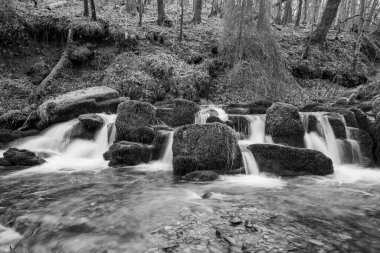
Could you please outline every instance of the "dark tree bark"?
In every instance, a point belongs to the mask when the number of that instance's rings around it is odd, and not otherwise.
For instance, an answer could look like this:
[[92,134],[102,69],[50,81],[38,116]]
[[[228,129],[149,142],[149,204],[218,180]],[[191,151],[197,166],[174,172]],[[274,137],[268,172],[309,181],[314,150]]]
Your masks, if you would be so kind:
[[208,17],[209,17],[209,18],[217,15],[218,11],[218,0],[212,0],[212,6],[211,11]]
[[181,10],[180,19],[180,28],[179,41],[182,41],[183,35],[183,22],[184,6],[184,0],[181,0],[180,3]]
[[202,5],[202,0],[195,0],[194,13],[193,23],[196,24],[200,24],[201,22]]
[[143,9],[143,5],[142,0],[139,0],[139,27],[143,26],[142,25],[142,21]]
[[84,10],[83,15],[86,17],[90,16],[89,15],[88,0],[84,0]]
[[282,1],[279,1],[276,5],[276,16],[275,21],[277,24],[281,24],[282,22],[281,18],[282,14],[281,16],[282,12]]
[[323,12],[321,20],[318,25],[316,29],[311,35],[311,42],[316,43],[321,43],[325,41],[326,39],[327,34],[336,16],[338,9],[341,0],[327,0],[326,6]]
[[284,15],[283,18],[282,22],[285,24],[293,22],[292,21],[292,0],[287,0],[286,2]]
[[157,0],[158,19],[157,21],[158,25],[163,25],[165,18],[165,7],[164,0]]
[[90,0],[91,14],[91,19],[92,21],[96,21],[97,20],[96,13],[96,9],[95,5],[94,0]]
[[260,0],[259,3],[259,12],[257,26],[258,31],[262,31],[261,32],[270,30],[269,29],[269,14],[270,8],[269,4],[271,4],[266,0]]
[[295,25],[297,28],[300,24],[301,17],[302,11],[303,0],[298,0],[298,7],[296,19]]
[[309,0],[304,0],[303,7],[303,16],[304,14],[302,24],[305,25],[307,24],[307,16],[308,12]]

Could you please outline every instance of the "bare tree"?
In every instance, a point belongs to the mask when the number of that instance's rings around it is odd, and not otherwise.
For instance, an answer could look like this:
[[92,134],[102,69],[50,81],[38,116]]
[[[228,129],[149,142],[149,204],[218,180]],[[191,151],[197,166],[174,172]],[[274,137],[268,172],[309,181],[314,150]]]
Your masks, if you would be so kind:
[[180,0],[181,13],[180,18],[180,28],[179,41],[182,41],[183,35],[183,21],[184,9],[184,5],[183,1],[185,0]]
[[302,11],[303,0],[298,0],[298,7],[296,19],[295,25],[297,28],[300,24],[301,17]]
[[285,24],[293,22],[292,21],[292,0],[287,0],[285,6],[285,10],[282,22]]
[[91,19],[92,21],[96,21],[97,20],[96,13],[96,9],[94,0],[90,0],[91,14]]
[[269,20],[270,2],[267,0],[259,0],[259,12],[257,25],[257,29],[260,31],[265,31],[269,30]]
[[378,4],[379,0],[373,0],[373,1],[368,17],[366,19],[364,27],[364,31],[368,31],[374,15]]
[[358,59],[360,52],[361,43],[363,32],[364,19],[365,5],[365,0],[361,0],[360,3],[360,17],[358,27],[358,34],[357,39],[355,45],[355,49],[354,58],[352,64],[352,72],[356,72],[356,70]]
[[142,25],[142,22],[143,8],[142,0],[139,0],[139,27],[143,26]]
[[193,23],[196,24],[200,24],[201,22],[202,5],[202,0],[195,0],[194,3],[195,3],[194,8],[194,12]]
[[83,15],[86,17],[90,16],[89,15],[88,0],[83,0],[84,4],[84,10]]
[[311,42],[317,43],[321,43],[325,41],[328,32],[336,16],[339,5],[341,1],[342,0],[327,0],[326,6],[323,12],[323,14],[321,20],[318,25],[316,29],[311,35]]
[[164,0],[157,0],[158,19],[157,21],[158,25],[163,25],[165,18],[165,7]]
[[307,17],[309,4],[309,0],[304,0],[303,9],[303,16],[304,14],[302,24],[305,25],[307,24]]

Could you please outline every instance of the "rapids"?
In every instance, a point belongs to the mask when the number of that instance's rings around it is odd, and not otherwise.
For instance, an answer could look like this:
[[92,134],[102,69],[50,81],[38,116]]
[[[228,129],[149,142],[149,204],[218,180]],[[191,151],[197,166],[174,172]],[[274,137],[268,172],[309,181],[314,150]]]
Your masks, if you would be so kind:
[[[243,155],[247,175],[223,176],[218,181],[207,183],[182,183],[172,179],[172,154],[173,132],[168,135],[160,160],[132,167],[109,168],[102,155],[115,138],[114,122],[115,115],[100,114],[107,124],[98,132],[94,141],[69,141],[65,135],[78,120],[74,120],[55,125],[40,135],[15,142],[11,146],[32,150],[47,157],[45,164],[16,172],[0,171],[0,252],[172,252],[267,252],[380,252],[380,208],[378,203],[380,199],[380,170],[360,167],[360,154],[357,143],[348,136],[352,154],[341,152],[340,140],[336,139],[329,123],[323,114],[316,114],[320,124],[320,132],[305,133],[305,143],[307,147],[319,150],[329,156],[334,162],[335,173],[326,177],[308,176],[293,178],[281,178],[261,173],[253,155],[246,147],[253,143],[273,143],[271,137],[265,135],[265,115],[234,115],[249,120],[248,134],[239,141]],[[208,106],[197,115],[196,123],[205,123],[209,115]],[[220,107],[212,106],[226,121],[229,116]],[[353,156],[353,162],[347,163],[345,156]],[[302,116],[306,129],[309,122]],[[233,227],[231,221],[238,222]]]

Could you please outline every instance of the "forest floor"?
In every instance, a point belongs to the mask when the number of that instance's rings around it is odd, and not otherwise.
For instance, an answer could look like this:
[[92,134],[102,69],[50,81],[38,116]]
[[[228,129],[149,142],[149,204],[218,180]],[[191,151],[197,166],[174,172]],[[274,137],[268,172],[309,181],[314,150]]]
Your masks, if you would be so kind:
[[[214,103],[247,102],[256,99],[255,95],[244,96],[250,88],[249,84],[243,87],[236,87],[237,93],[231,94],[224,87],[233,85],[233,80],[226,83],[227,78],[211,77],[210,70],[219,57],[216,53],[223,30],[223,20],[218,17],[208,18],[210,6],[203,8],[201,25],[192,25],[191,20],[193,15],[191,7],[185,8],[184,23],[184,38],[182,42],[178,42],[179,24],[175,22],[171,28],[156,25],[157,14],[154,6],[146,6],[142,27],[138,27],[138,15],[127,14],[124,10],[125,6],[116,2],[98,4],[97,12],[98,18],[107,22],[109,35],[104,41],[90,41],[94,54],[92,58],[83,64],[75,64],[65,69],[47,90],[47,97],[86,87],[104,85],[117,89],[121,94],[138,100],[159,101],[179,97],[196,101],[204,99]],[[82,1],[68,1],[65,6],[50,11],[44,8],[50,2],[42,0],[36,10],[31,3],[16,3],[16,11],[36,29],[35,36],[29,36],[28,41],[16,47],[2,46],[0,57],[0,88],[4,91],[0,95],[0,112],[15,109],[21,109],[30,105],[30,98],[39,84],[32,84],[30,73],[34,66],[48,66],[49,72],[58,61],[64,48],[65,38],[56,34],[68,23],[74,26],[79,24],[87,35],[98,28],[98,23],[89,21],[82,16]],[[350,73],[350,64],[354,50],[355,33],[341,32],[337,41],[333,39],[337,31],[332,31],[327,42],[322,46],[312,46],[308,60],[302,60],[307,36],[310,29],[303,27],[299,28],[280,26],[274,28],[288,68],[295,76],[295,80],[302,88],[302,100],[293,103],[302,103],[317,99],[331,100],[353,91],[336,83],[337,77]],[[139,45],[132,51],[119,50],[113,41],[120,31],[137,36]],[[358,72],[367,78],[376,75],[374,65],[365,54],[361,54],[358,68]],[[169,4],[166,8],[166,14],[175,21],[179,15],[179,8],[174,4]],[[77,45],[82,45],[86,42],[83,38],[76,39]]]

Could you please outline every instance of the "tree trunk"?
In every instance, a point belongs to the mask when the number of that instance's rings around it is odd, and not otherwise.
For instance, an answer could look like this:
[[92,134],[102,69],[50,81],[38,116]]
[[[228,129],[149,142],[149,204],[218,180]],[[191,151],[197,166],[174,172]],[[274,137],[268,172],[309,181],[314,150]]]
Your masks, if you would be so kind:
[[292,21],[292,0],[287,0],[286,2],[284,15],[283,18],[282,22],[285,24],[291,23]]
[[165,18],[165,9],[164,0],[157,0],[158,19],[157,21],[158,25],[163,25]]
[[143,26],[142,25],[142,22],[143,8],[142,0],[139,0],[139,27]]
[[314,25],[317,23],[319,14],[320,4],[321,4],[320,1],[322,0],[314,0],[313,11],[312,19],[310,21],[311,24]]
[[69,52],[69,48],[72,43],[73,35],[72,29],[70,28],[68,32],[67,39],[67,44],[65,49],[60,59],[49,74],[38,86],[33,96],[34,98],[34,102],[38,102],[44,94],[46,90],[51,84],[54,79],[60,74],[62,69],[70,65],[70,61],[68,58]]
[[327,0],[326,6],[323,13],[321,20],[316,29],[311,35],[311,41],[315,43],[320,43],[324,42],[327,36],[327,34],[336,16],[339,5],[341,1],[342,0]]
[[282,14],[282,3],[281,1],[277,3],[276,6],[276,16],[275,21],[277,24],[281,24],[282,22],[281,18]]
[[96,13],[96,9],[95,5],[94,0],[90,0],[91,14],[91,19],[92,21],[96,21],[97,20]]
[[83,15],[86,17],[90,16],[89,15],[88,0],[84,0],[84,10]]
[[125,3],[125,10],[127,13],[135,15],[136,8],[135,1],[136,0],[126,0]]
[[260,0],[259,3],[259,12],[257,26],[258,31],[268,31],[269,29],[269,19],[270,3],[267,1],[269,0]]
[[303,9],[303,15],[304,15],[303,17],[302,24],[305,25],[307,24],[307,20],[308,8],[309,2],[308,0],[304,0]]
[[365,20],[364,31],[368,31],[370,26],[375,12],[378,4],[379,0],[374,0],[372,4],[372,6],[369,14],[366,21]]
[[302,8],[303,0],[298,0],[298,8],[296,20],[295,25],[295,27],[298,27],[300,24],[301,16],[302,12]]
[[209,18],[217,15],[218,11],[218,0],[212,0],[211,12],[210,13],[208,17],[209,17]]
[[[242,50],[243,51],[241,47],[242,38],[243,28],[243,24],[245,12],[246,6],[246,0],[242,0],[240,8],[239,26],[238,34],[237,34],[238,52],[235,57],[241,58],[242,54]],[[235,58],[235,62],[237,59]]]
[[194,16],[193,21],[194,24],[200,24],[201,22],[202,5],[202,0],[195,0]]
[[352,72],[354,73],[356,72],[356,68],[360,52],[361,43],[362,39],[363,31],[364,20],[365,4],[365,0],[361,0],[360,3],[360,17],[358,27],[358,34],[356,43],[355,47],[355,51],[354,58],[352,64]]
[[180,28],[179,41],[182,41],[183,35],[183,23],[184,7],[184,0],[181,0],[180,3],[181,10],[180,19]]

